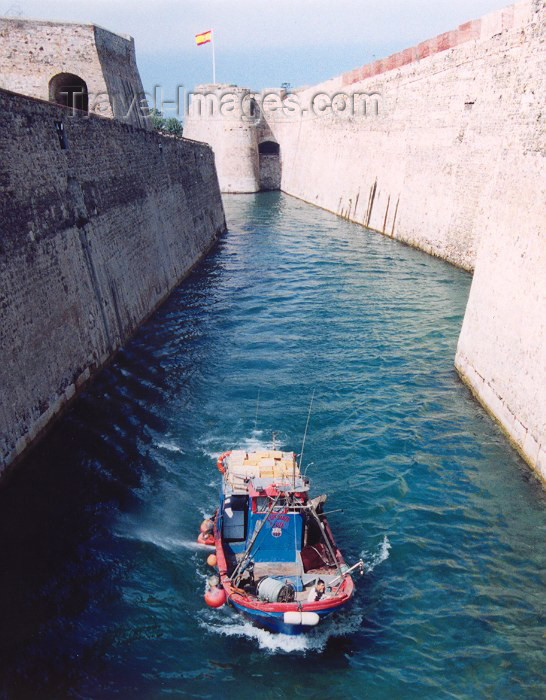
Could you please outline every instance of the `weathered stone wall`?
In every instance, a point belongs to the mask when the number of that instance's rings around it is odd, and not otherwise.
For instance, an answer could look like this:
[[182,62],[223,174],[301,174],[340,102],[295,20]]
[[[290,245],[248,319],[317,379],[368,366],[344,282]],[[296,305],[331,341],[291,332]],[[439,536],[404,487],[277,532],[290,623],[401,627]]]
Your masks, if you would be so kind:
[[259,182],[260,190],[265,191],[272,191],[280,189],[281,181],[281,169],[280,158],[278,154],[262,154],[259,155]]
[[456,366],[461,376],[542,479],[546,481],[546,151],[544,97],[546,93],[546,12],[543,0],[526,0],[395,55],[298,93],[300,105],[308,108],[317,93],[377,93],[378,115],[373,115],[373,98],[368,99],[368,117],[313,114],[313,110],[294,121],[281,111],[267,116],[269,127],[282,147],[282,190],[475,272],[456,357]]
[[[440,257],[475,274],[455,362],[459,372],[486,408],[494,415],[526,459],[546,479],[546,203],[545,131],[546,57],[546,13],[544,0],[525,0],[471,22],[408,49],[289,96],[290,102],[275,104],[274,96],[260,104],[262,110],[254,125],[259,143],[266,139],[281,144],[281,190]],[[221,151],[229,139],[220,134],[224,126],[217,120],[199,135]],[[240,155],[232,151],[229,161],[229,169],[235,173]]]
[[[501,152],[501,164],[492,175],[484,193],[484,201],[491,201],[491,207],[482,207],[478,217],[481,240],[476,267],[456,355],[456,368],[481,402],[498,421],[518,449],[546,484],[546,166],[546,130],[538,141],[522,139],[519,148],[514,148],[513,135],[506,133]],[[542,72],[540,94],[546,93],[546,73]]]
[[[282,150],[282,190],[468,269],[474,269],[484,211],[497,221],[496,202],[488,200],[488,183],[500,170],[506,148],[518,150],[534,147],[544,126],[543,90],[540,83],[545,63],[544,5],[534,0],[528,0],[475,21],[398,54],[298,93],[299,105],[309,111],[296,119],[281,111],[265,116]],[[320,100],[312,110],[313,97],[322,93],[330,98],[340,92],[373,96],[355,99],[357,116],[324,111]],[[504,184],[503,197],[509,199],[519,186],[520,173],[512,172]],[[365,103],[368,116],[360,114]]]
[[[66,108],[0,90],[0,463],[0,470],[19,456],[94,373],[101,368],[210,247],[225,224],[212,150],[207,145],[163,136],[102,117],[73,117]],[[67,147],[62,150],[57,125],[62,121]]]
[[[121,120],[144,128],[148,128],[147,111],[147,104],[144,95],[144,91],[136,61],[134,41],[131,37],[123,37],[112,33],[98,26],[94,26],[95,43],[101,68],[114,117]],[[98,113],[100,103],[96,106]]]
[[251,117],[250,92],[247,88],[227,85],[201,85],[196,87],[189,108],[189,112],[184,123],[184,136],[210,144],[214,151],[221,191],[227,193],[251,193],[259,191],[258,141],[254,121]]
[[136,63],[134,42],[131,37],[118,35],[95,25],[12,18],[0,18],[0,88],[49,101],[49,82],[58,73],[71,73],[79,76],[87,83],[90,111],[103,116],[114,117],[136,126],[146,127],[145,110],[141,109],[143,89]]

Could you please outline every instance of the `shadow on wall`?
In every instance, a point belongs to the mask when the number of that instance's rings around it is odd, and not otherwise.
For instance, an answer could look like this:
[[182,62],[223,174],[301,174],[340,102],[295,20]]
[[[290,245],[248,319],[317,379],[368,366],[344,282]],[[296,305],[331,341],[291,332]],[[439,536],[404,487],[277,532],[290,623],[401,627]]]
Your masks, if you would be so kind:
[[260,191],[266,191],[279,190],[281,182],[281,171],[280,148],[278,143],[271,141],[265,141],[259,144],[259,181]]

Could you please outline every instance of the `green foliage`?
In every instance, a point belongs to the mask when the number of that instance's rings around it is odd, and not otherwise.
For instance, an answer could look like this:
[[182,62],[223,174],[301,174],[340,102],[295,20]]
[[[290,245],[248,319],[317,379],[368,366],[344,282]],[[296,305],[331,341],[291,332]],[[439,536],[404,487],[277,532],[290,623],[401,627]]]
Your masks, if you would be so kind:
[[153,107],[150,111],[150,117],[153,128],[159,131],[163,131],[170,134],[177,135],[182,135],[183,130],[182,123],[174,117],[166,118],[160,111]]
[[160,111],[153,107],[150,111],[150,117],[153,128],[157,130],[161,130],[164,126],[165,122],[165,119]]
[[172,134],[181,135],[183,130],[182,123],[177,119],[172,117],[165,120],[164,130]]

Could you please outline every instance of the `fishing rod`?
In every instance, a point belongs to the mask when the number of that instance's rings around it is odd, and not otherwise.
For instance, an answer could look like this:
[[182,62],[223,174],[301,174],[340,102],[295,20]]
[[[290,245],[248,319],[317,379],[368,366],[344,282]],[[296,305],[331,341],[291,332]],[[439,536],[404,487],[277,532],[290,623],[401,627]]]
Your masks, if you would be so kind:
[[258,392],[257,400],[256,405],[256,410],[254,428],[254,432],[258,431],[257,430],[257,426],[258,412],[260,396],[261,389],[259,389]]
[[309,470],[309,467],[314,465],[314,462],[309,462],[311,463],[308,463],[304,470],[303,475],[305,478],[308,468]]
[[342,584],[345,577],[358,567],[361,569],[361,574],[365,573],[364,572],[364,561],[361,559],[340,575],[338,576],[329,583],[329,587],[332,588],[335,583],[340,579],[340,583],[334,594],[337,593]]
[[[309,408],[306,425],[304,433],[300,455],[300,472],[303,462],[303,457],[306,438],[307,433],[311,414],[312,406],[315,394],[316,389],[313,389],[313,393],[310,402]],[[295,466],[294,471],[295,473]]]
[[[241,565],[237,577],[237,587],[244,573],[251,564],[253,564],[253,559],[249,556]],[[254,558],[259,551],[261,546],[261,543],[256,546],[254,550],[253,554]]]

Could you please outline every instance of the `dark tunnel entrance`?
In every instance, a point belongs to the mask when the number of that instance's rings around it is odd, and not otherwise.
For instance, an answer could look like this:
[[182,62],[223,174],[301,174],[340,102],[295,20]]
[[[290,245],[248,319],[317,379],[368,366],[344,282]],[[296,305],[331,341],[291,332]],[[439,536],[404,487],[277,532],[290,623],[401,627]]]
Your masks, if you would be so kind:
[[265,141],[259,144],[259,162],[260,190],[264,191],[279,190],[281,183],[281,173],[280,148],[278,143],[271,141]]
[[89,102],[87,86],[84,80],[75,74],[67,73],[59,73],[50,80],[49,87],[49,101],[81,111],[88,112],[89,106]]

